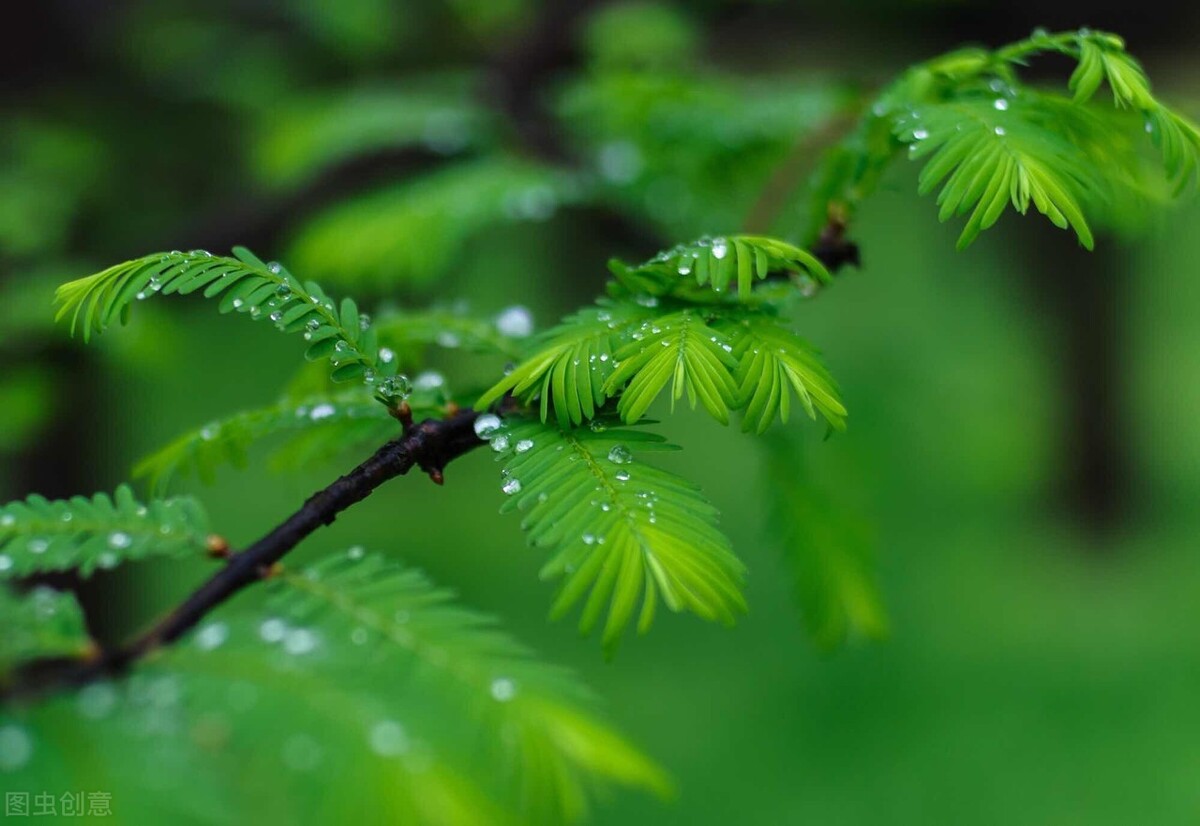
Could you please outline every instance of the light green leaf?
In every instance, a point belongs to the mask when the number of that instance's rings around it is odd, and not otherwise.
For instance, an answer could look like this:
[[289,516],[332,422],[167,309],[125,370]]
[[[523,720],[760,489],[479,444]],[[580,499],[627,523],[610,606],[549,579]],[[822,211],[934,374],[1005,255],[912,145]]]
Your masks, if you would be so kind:
[[625,422],[632,423],[640,419],[660,392],[670,384],[672,405],[686,393],[690,404],[694,409],[698,400],[712,416],[727,425],[729,410],[737,405],[737,388],[732,372],[738,365],[731,346],[722,333],[708,326],[701,315],[689,309],[643,322],[630,336],[630,340],[613,354],[619,364],[604,384],[604,390],[609,396],[621,391],[618,411]]
[[36,495],[0,506],[0,580],[44,572],[77,569],[86,576],[98,568],[111,568],[123,561],[155,556],[172,556],[205,552],[209,535],[208,518],[198,502],[188,496],[139,503],[129,487],[121,485],[112,497],[100,492],[89,499],[82,496],[52,501]]
[[558,618],[583,599],[580,630],[589,633],[607,611],[601,641],[611,653],[640,605],[638,628],[641,633],[649,629],[660,597],[671,611],[687,610],[703,618],[731,624],[746,607],[742,593],[743,567],[717,526],[717,511],[690,482],[641,462],[640,453],[674,448],[645,430],[614,427],[600,420],[591,427],[566,430],[534,421],[512,419],[492,441],[503,463],[503,490],[511,496],[504,509],[525,511],[522,523],[532,545],[554,552],[540,573],[544,579],[563,579],[551,615]]

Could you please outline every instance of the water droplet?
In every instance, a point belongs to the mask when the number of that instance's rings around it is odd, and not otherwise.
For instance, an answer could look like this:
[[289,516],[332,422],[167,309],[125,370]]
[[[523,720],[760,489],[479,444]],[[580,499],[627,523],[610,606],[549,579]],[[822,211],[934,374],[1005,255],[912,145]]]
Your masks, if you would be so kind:
[[625,464],[631,462],[633,457],[629,449],[624,444],[617,444],[611,448],[607,456],[608,460],[615,464]]
[[114,554],[110,552],[103,552],[97,559],[97,566],[102,569],[108,570],[116,567],[119,562],[119,558]]
[[998,136],[1003,136],[1007,133],[1003,126],[996,126],[994,129],[994,133]]
[[723,238],[718,238],[713,241],[711,252],[713,257],[717,259],[723,259],[727,256],[728,248],[727,241]]
[[369,315],[365,313],[360,313],[359,318],[359,326],[361,331],[365,331],[369,329],[371,325],[371,319]]
[[532,314],[528,308],[518,305],[514,305],[503,310],[495,319],[495,325],[498,331],[503,335],[515,338],[523,338],[531,335],[534,327]]
[[923,128],[918,128],[913,130],[912,134],[912,138],[918,141],[923,140],[927,138],[929,134],[927,130]]
[[365,549],[361,546],[353,546],[347,550],[347,556],[350,560],[357,561],[363,559],[365,556]]
[[259,627],[259,635],[261,639],[269,643],[273,643],[281,641],[287,633],[287,626],[285,622],[278,618],[270,618],[262,622]]
[[303,655],[311,652],[318,646],[318,639],[315,633],[307,629],[299,628],[287,631],[284,637],[283,646],[288,653],[295,655]]
[[110,714],[115,707],[118,699],[116,691],[112,685],[102,682],[88,685],[79,690],[76,700],[77,710],[81,716],[94,720],[102,719]]
[[269,319],[274,323],[278,324],[282,320],[283,316],[282,311],[276,310],[269,315]]
[[404,373],[385,378],[379,385],[378,394],[389,401],[406,400],[412,392],[412,383]]
[[394,360],[395,356],[394,351],[388,348],[380,348],[379,353],[379,359],[381,363],[389,364]]
[[520,492],[522,486],[520,481],[515,478],[509,478],[502,486],[502,491],[507,495],[512,495]]
[[523,453],[528,451],[534,446],[534,442],[529,439],[521,439],[514,446],[516,453]]
[[1001,111],[1007,110],[1009,107],[1009,101],[1004,98],[997,98],[993,103],[994,108]]
[[687,256],[681,258],[678,264],[677,269],[678,274],[683,275],[689,275],[692,271],[692,260]]
[[33,753],[33,743],[29,735],[24,729],[13,724],[9,724],[0,727],[0,771],[14,771],[21,768],[28,763]]
[[232,302],[232,307],[236,310],[240,310],[245,304],[244,299],[240,298],[235,298]]
[[367,643],[369,636],[367,630],[361,627],[353,629],[350,636],[352,643],[356,645],[364,645]]
[[596,538],[593,534],[589,533],[584,533],[581,538],[585,545],[591,545],[595,544]]
[[207,441],[212,441],[219,435],[220,429],[219,425],[215,423],[211,423],[203,427],[200,431],[201,439]]
[[512,679],[505,677],[500,677],[493,680],[490,687],[491,696],[498,702],[507,702],[512,700],[516,694],[516,684]]
[[272,261],[267,264],[267,268],[270,272],[274,274],[278,274],[282,272],[282,265],[277,261]]
[[646,294],[641,294],[636,297],[636,302],[641,306],[649,308],[653,308],[658,306],[659,302],[658,298],[654,296]]
[[319,320],[315,318],[310,318],[306,323],[306,329],[311,332],[314,332],[320,328],[321,324]]
[[132,540],[128,533],[121,532],[112,532],[108,538],[108,544],[110,548],[117,549],[123,549],[127,548],[132,544]]
[[416,390],[425,391],[437,390],[445,385],[445,378],[440,372],[434,371],[423,371],[416,376],[413,382],[413,386]]
[[309,414],[309,418],[313,421],[319,421],[334,416],[337,412],[335,407],[329,403],[321,403],[314,406]]
[[631,477],[630,471],[624,470],[620,470],[615,473],[615,479],[622,482],[627,482]]
[[435,341],[438,345],[444,348],[450,349],[457,348],[462,343],[458,335],[449,331],[442,331],[437,334]]
[[0,527],[9,527],[15,524],[16,520],[15,516],[11,514],[4,514],[0,519]]
[[203,650],[212,650],[221,646],[229,638],[229,627],[225,622],[210,622],[198,631],[196,638],[196,645]]
[[504,434],[495,435],[491,440],[491,446],[494,452],[502,452],[508,448],[509,444],[509,437]]
[[285,281],[278,286],[276,290],[277,297],[278,296],[285,299],[291,295],[292,291],[291,285]]
[[490,438],[501,426],[501,420],[493,414],[488,413],[479,416],[474,423],[474,431],[479,438],[486,440]]
[[373,752],[384,757],[393,757],[398,756],[408,751],[411,745],[410,740],[403,726],[393,720],[384,720],[373,725],[368,735],[368,742]]
[[49,545],[48,540],[37,538],[39,539],[31,539],[26,546],[30,553],[37,554],[42,554],[48,549]]

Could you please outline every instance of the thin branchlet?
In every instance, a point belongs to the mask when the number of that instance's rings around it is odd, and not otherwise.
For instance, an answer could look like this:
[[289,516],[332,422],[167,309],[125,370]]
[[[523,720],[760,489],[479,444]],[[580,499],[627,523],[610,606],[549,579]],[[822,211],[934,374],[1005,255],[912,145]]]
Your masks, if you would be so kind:
[[477,414],[472,409],[461,409],[444,419],[431,419],[407,426],[402,436],[385,444],[361,464],[309,498],[296,512],[243,551],[229,554],[225,565],[150,629],[123,646],[106,651],[96,651],[81,659],[61,658],[32,660],[16,670],[13,681],[0,692],[0,700],[8,702],[27,699],[121,675],[147,655],[178,640],[202,619],[245,588],[273,574],[281,560],[314,531],[333,522],[341,512],[366,498],[383,483],[418,467],[440,483],[446,464],[484,443],[473,430]]

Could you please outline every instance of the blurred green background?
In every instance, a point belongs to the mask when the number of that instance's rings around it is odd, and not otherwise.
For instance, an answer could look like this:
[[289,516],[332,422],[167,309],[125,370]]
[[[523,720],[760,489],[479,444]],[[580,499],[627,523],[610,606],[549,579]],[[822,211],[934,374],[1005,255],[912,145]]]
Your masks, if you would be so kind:
[[[933,204],[916,198],[913,170],[897,170],[854,222],[865,265],[803,309],[803,333],[823,349],[851,411],[849,433],[827,440],[804,424],[802,475],[851,504],[870,527],[892,634],[825,654],[806,638],[788,573],[764,525],[762,446],[697,414],[673,417],[667,432],[685,448],[670,464],[703,484],[749,569],[750,614],[733,631],[670,615],[608,663],[566,623],[546,624],[547,589],[513,519],[503,517],[492,457],[476,453],[452,465],[443,489],[413,478],[393,482],[297,553],[362,544],[412,562],[597,689],[612,720],[676,776],[681,794],[671,803],[623,793],[598,808],[595,823],[833,823],[1174,824],[1200,820],[1200,624],[1195,609],[1200,588],[1200,356],[1194,319],[1200,317],[1200,210],[1192,204],[1154,221],[1140,237],[1104,238],[1090,257],[1053,232],[1008,218],[965,253],[954,252],[955,227],[938,225]],[[1032,29],[1090,25],[1123,32],[1166,98],[1194,116],[1200,111],[1195,54],[1200,12],[1162,3],[1120,5],[950,2],[537,4],[520,0],[91,3],[49,0],[0,35],[0,353],[0,491],[4,498],[111,490],[139,457],[213,416],[274,401],[297,365],[296,343],[189,301],[149,302],[132,325],[84,353],[49,325],[54,284],[156,249],[226,248],[241,242],[338,292],[409,307],[464,298],[481,314],[523,303],[543,327],[600,289],[609,254],[637,258],[690,235],[735,231],[773,174],[840,104],[915,60],[972,40],[998,45]],[[358,458],[348,455],[323,469],[278,473],[257,461],[198,490],[224,533],[241,546]],[[142,621],[190,588],[206,568],[155,563],[96,577],[82,587],[113,635]],[[451,349],[436,364],[449,375],[486,375],[489,367]],[[806,224],[800,197],[780,208],[775,230],[798,237]],[[681,87],[636,95],[664,75]],[[590,174],[602,182],[600,197],[579,195]]]

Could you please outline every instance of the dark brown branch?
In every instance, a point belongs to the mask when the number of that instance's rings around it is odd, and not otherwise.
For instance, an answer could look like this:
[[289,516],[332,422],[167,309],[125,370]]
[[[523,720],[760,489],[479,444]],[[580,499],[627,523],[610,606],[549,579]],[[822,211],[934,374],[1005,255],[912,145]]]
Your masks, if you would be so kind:
[[0,700],[9,701],[31,698],[125,673],[131,665],[154,651],[172,643],[198,624],[205,616],[246,587],[268,576],[275,565],[304,539],[323,526],[331,524],[342,511],[360,501],[385,482],[418,466],[438,482],[447,463],[484,443],[474,432],[475,410],[463,409],[442,420],[431,419],[406,428],[403,436],[382,446],[373,456],[308,499],[293,515],[245,550],[231,555],[224,567],[149,630],[124,646],[83,659],[57,658],[31,661],[18,670],[13,683],[0,691]]

